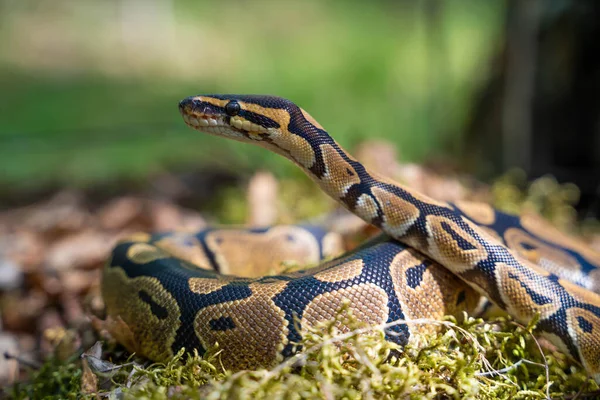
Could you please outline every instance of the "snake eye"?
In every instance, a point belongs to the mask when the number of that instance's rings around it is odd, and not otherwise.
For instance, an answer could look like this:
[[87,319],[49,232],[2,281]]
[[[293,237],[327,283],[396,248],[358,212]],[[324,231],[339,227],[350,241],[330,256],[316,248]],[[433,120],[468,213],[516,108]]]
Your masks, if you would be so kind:
[[228,116],[234,116],[238,115],[241,109],[241,108],[238,102],[234,100],[233,100],[229,102],[228,102],[225,107],[225,111]]

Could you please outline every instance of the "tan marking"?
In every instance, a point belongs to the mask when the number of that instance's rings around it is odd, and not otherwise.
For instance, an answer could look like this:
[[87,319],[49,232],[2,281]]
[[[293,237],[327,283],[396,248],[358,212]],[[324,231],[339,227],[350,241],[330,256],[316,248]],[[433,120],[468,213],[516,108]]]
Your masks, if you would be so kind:
[[[421,202],[431,204],[439,207],[448,209],[449,210],[453,210],[449,203],[442,201],[436,200],[422,194],[411,189],[407,187],[403,188],[412,196]],[[397,184],[396,184],[396,186],[401,186]]]
[[487,243],[506,247],[503,239],[491,228],[479,225],[467,218],[466,216],[462,216],[461,218],[463,222],[467,224],[476,234],[480,236],[481,240]]
[[[154,360],[165,360],[172,356],[171,346],[175,339],[176,332],[180,325],[180,312],[176,301],[173,297],[160,283],[157,278],[147,277],[141,277],[129,278],[122,269],[114,267],[104,269],[102,292],[107,314],[116,322],[109,327],[111,334],[130,351]],[[141,300],[139,293],[143,290],[152,297],[153,301],[167,311],[167,318],[159,318],[152,312],[149,304]]]
[[[395,256],[390,266],[390,271],[396,295],[400,303],[406,319],[408,320],[425,318],[439,320],[445,315],[451,315],[460,316],[463,311],[472,312],[477,306],[481,296],[446,269],[436,263],[430,264],[423,273],[421,284],[415,288],[411,288],[408,283],[407,271],[422,264],[428,258],[413,250],[405,250]],[[432,333],[438,330],[439,325],[431,324],[420,324],[418,325],[410,325],[411,335],[409,339],[411,343],[418,338],[411,333]],[[465,293],[465,301],[457,304],[461,291]]]
[[526,267],[531,269],[540,275],[544,276],[548,276],[549,272],[513,251],[507,248],[504,241],[496,232],[491,229],[487,227],[478,225],[472,221],[467,218],[463,216],[462,219],[466,224],[470,226],[477,235],[486,243],[494,245],[502,246],[508,250],[515,258],[520,264]]
[[[570,308],[566,310],[570,336],[573,338],[578,349],[585,369],[597,380],[600,376],[600,319],[591,312],[581,308]],[[591,332],[585,332],[580,326],[577,317],[585,319],[590,324],[592,328]]]
[[315,155],[312,146],[303,138],[297,135],[290,133],[286,130],[268,129],[269,137],[275,145],[285,152],[277,151],[287,157],[291,157],[292,161],[297,162],[302,168],[311,168],[315,162]]
[[[325,173],[321,179],[316,181],[324,191],[336,199],[340,199],[344,197],[349,187],[360,182],[360,178],[352,166],[346,161],[342,157],[330,144],[323,144],[321,149],[325,166]],[[347,174],[349,170],[351,175]]]
[[[195,236],[182,233],[176,233],[171,236],[166,237],[153,243],[154,245],[176,257],[203,269],[212,270],[211,264],[199,241]],[[190,241],[192,245],[188,245]]]
[[543,268],[518,254],[514,251],[510,251],[505,244],[504,240],[493,230],[487,227],[478,225],[465,217],[462,217],[463,221],[472,228],[474,232],[476,232],[485,243],[502,246],[508,250],[515,258],[517,262],[542,276],[548,276],[550,273]]
[[360,275],[363,269],[364,265],[362,259],[355,259],[347,262],[314,274],[314,278],[323,282],[340,282],[346,280],[352,279]]
[[495,219],[495,212],[493,208],[487,203],[464,201],[458,201],[454,203],[466,216],[476,223],[485,225],[489,225],[494,223]]
[[286,129],[289,124],[290,119],[290,115],[288,111],[284,109],[274,108],[269,108],[263,107],[257,104],[240,101],[239,103],[242,109],[267,117],[279,123],[282,130]]
[[591,304],[600,307],[600,294],[594,292],[586,289],[569,281],[563,279],[559,279],[558,282],[577,300],[581,302]]
[[[285,288],[287,282],[277,281],[269,283],[255,283],[248,285],[253,293],[249,298],[227,302],[209,306],[202,309],[197,313],[194,324],[195,331],[200,341],[205,348],[213,348],[217,342],[220,348],[225,350],[221,355],[221,360],[225,369],[254,369],[273,366],[282,359],[281,355],[288,331],[284,317],[285,313],[274,304],[273,298]],[[228,317],[236,326],[232,329],[217,331],[211,329],[210,321]]]
[[355,206],[354,213],[364,220],[367,221],[371,221],[378,216],[378,211],[379,209],[377,204],[373,197],[367,194],[361,194],[358,198]]
[[[301,321],[302,327],[313,327],[319,323],[333,319],[343,305],[345,301],[349,301],[349,311],[359,320],[371,325],[385,323],[388,317],[388,297],[386,293],[383,289],[372,283],[365,283],[356,285],[346,288],[318,295],[308,304],[304,311]],[[336,327],[343,332],[349,331],[348,327],[341,324]]]
[[203,96],[197,96],[192,99],[200,102],[204,102],[208,103],[217,107],[225,107],[227,103],[228,103],[232,100],[227,100],[219,99],[211,97]]
[[152,245],[144,243],[136,243],[131,245],[127,251],[127,257],[133,262],[139,264],[144,264],[160,259],[168,258],[169,256],[158,248]]
[[137,233],[130,234],[120,239],[119,238],[119,243],[132,242],[147,242],[151,240],[151,235],[147,233],[141,232],[135,232]]
[[216,291],[227,285],[236,279],[236,277],[229,276],[223,275],[217,275],[215,279],[205,278],[188,278],[188,285],[190,289],[193,293],[200,294],[208,294]]
[[448,209],[453,210],[449,203],[442,201],[436,200],[422,194],[407,186],[401,184],[387,177],[374,173],[370,173],[374,179],[390,185],[395,186],[406,192],[413,197],[418,200],[425,203]]
[[[541,267],[547,271],[555,274],[561,277],[575,279],[584,277],[581,270],[581,266],[577,260],[567,253],[551,247],[538,240],[526,232],[519,228],[509,228],[504,235],[508,247],[522,257]],[[526,249],[525,244],[536,248],[533,250]]]
[[242,109],[247,110],[262,115],[275,121],[280,125],[280,129],[270,128],[266,129],[269,139],[277,146],[274,148],[266,144],[265,146],[285,156],[289,156],[301,166],[305,168],[309,168],[315,163],[315,156],[312,147],[305,139],[297,135],[291,133],[287,130],[290,120],[290,116],[287,110],[272,108],[266,108],[256,104],[240,102]]
[[309,113],[302,109],[300,109],[305,119],[314,126],[319,129],[324,130],[325,130]]
[[600,268],[600,253],[588,246],[581,240],[568,235],[562,232],[539,216],[534,214],[526,214],[521,217],[521,223],[525,229],[534,235],[546,241],[572,250],[578,253],[593,265]]
[[378,187],[372,187],[371,191],[377,200],[380,206],[384,216],[384,221],[381,228],[387,233],[395,238],[400,239],[413,224],[420,215],[420,211],[415,205],[385,190]]
[[[561,302],[556,292],[553,291],[544,277],[534,274],[533,278],[527,278],[527,276],[518,270],[503,263],[498,263],[496,266],[496,277],[500,294],[507,307],[507,312],[516,318],[521,321],[529,321],[539,313],[542,319],[544,319],[555,313],[561,306]],[[549,299],[548,303],[541,305],[535,303],[523,285],[526,285],[529,290]],[[511,275],[517,276],[517,279],[512,278]]]
[[258,277],[267,274],[280,273],[288,264],[305,265],[313,265],[319,262],[320,258],[319,244],[313,235],[301,228],[293,226],[276,226],[263,233],[254,233],[243,230],[219,230],[210,232],[205,236],[206,245],[215,254],[215,258],[222,274],[231,274],[246,277]]
[[[454,273],[459,274],[471,269],[480,261],[487,258],[488,254],[483,245],[477,241],[474,237],[460,227],[455,222],[443,217],[429,215],[427,218],[427,228],[429,232],[428,242],[430,251],[433,257]],[[442,224],[446,224],[459,236],[473,247],[473,249],[463,250],[449,232],[444,229]]]
[[[567,312],[567,322],[570,337],[574,340],[583,364],[586,369],[596,381],[600,380],[600,319],[590,312],[586,310],[578,308],[570,308],[566,310]],[[597,306],[600,305],[600,295],[585,289],[568,281],[562,280],[558,281],[577,301]],[[592,326],[592,332],[588,333],[581,329],[577,320],[578,316],[585,318]]]

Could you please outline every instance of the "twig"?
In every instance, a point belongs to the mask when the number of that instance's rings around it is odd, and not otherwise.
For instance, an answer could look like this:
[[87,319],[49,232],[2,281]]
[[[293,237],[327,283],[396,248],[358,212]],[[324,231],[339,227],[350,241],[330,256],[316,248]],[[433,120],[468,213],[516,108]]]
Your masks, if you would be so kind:
[[522,359],[511,365],[506,367],[498,370],[493,370],[479,373],[475,373],[475,376],[480,377],[492,377],[501,375],[506,373],[516,368],[523,363],[525,363],[538,366],[545,367],[545,365],[540,363],[534,362],[526,359]]
[[[299,362],[304,361],[308,355],[318,350],[324,346],[345,340],[355,336],[375,331],[381,330],[385,331],[390,328],[402,324],[432,324],[446,326],[457,330],[470,340],[473,345],[483,354],[485,350],[478,342],[476,338],[466,330],[449,321],[443,321],[428,319],[417,319],[413,320],[398,320],[388,323],[376,325],[351,331],[331,338],[322,342],[318,343],[302,352],[298,353],[281,363],[263,376],[262,383],[279,374],[285,369]],[[487,368],[492,368],[488,361],[482,356],[482,361]]]
[[565,397],[557,398],[556,397],[551,399],[552,400],[568,400],[589,399],[596,399],[600,398],[600,390],[598,390],[591,392],[583,393],[583,392],[587,387],[587,385],[581,388],[575,395],[570,395]]
[[20,364],[27,366],[34,369],[40,369],[42,365],[42,364],[39,363],[35,361],[22,358],[22,357],[17,355],[13,355],[8,352],[4,352],[4,358],[8,360],[12,360],[11,359],[15,360]]

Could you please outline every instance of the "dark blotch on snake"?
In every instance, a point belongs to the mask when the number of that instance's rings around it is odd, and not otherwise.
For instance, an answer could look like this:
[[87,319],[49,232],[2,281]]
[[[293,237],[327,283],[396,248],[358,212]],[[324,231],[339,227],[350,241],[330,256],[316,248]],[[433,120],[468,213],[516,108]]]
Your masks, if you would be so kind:
[[550,304],[553,300],[548,297],[540,294],[534,291],[525,283],[521,281],[519,277],[511,272],[509,272],[508,277],[515,280],[520,284],[521,287],[525,289],[527,293],[531,298],[537,305],[543,305]]
[[466,251],[469,250],[475,250],[476,248],[456,232],[454,230],[448,223],[442,221],[441,226],[447,233],[449,233],[452,238],[458,245],[461,249]]
[[140,290],[138,294],[140,299],[146,303],[150,305],[151,311],[156,317],[160,319],[164,319],[168,317],[168,313],[166,309],[154,301],[150,295],[145,290]]
[[528,243],[523,243],[525,242],[521,243],[521,246],[526,250],[530,251],[536,249],[536,247]]
[[577,316],[577,320],[580,328],[586,333],[592,333],[593,328],[593,324],[581,316]]
[[234,322],[231,317],[218,317],[220,318],[213,319],[209,321],[210,328],[214,331],[224,331],[234,329],[236,326]]
[[407,269],[405,273],[406,275],[406,279],[408,286],[414,289],[418,287],[421,283],[423,278],[423,274],[429,264],[424,262],[420,265]]

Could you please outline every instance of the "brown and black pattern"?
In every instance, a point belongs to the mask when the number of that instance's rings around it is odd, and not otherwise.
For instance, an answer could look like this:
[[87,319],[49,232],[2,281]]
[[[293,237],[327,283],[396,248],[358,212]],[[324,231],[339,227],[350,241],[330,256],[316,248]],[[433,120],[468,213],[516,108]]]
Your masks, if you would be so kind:
[[[202,95],[185,98],[178,107],[187,125],[200,131],[262,146],[288,158],[298,165],[329,195],[364,220],[382,229],[390,237],[375,241],[348,255],[314,269],[295,274],[253,279],[232,278],[185,266],[184,262],[162,257],[145,243],[130,242],[117,246],[108,270],[125,271],[115,274],[109,271],[106,285],[117,278],[126,283],[142,277],[158,284],[156,291],[163,290],[174,298],[179,316],[169,331],[173,350],[179,347],[203,350],[213,342],[225,340],[234,352],[240,348],[236,341],[245,334],[251,336],[255,343],[269,341],[263,353],[255,346],[242,357],[241,368],[269,363],[292,354],[302,332],[296,320],[309,324],[331,317],[344,298],[354,300],[356,312],[371,323],[389,322],[415,316],[438,317],[440,313],[455,310],[470,297],[464,287],[446,291],[458,278],[524,323],[541,314],[538,329],[561,349],[581,361],[592,377],[600,382],[600,301],[598,275],[600,256],[577,240],[547,227],[536,218],[505,215],[487,206],[463,203],[454,205],[436,201],[408,188],[373,174],[341,148],[309,114],[288,100],[271,96]],[[138,295],[141,313],[137,317],[114,304],[109,315],[123,331],[123,341],[138,340],[137,346],[144,349],[153,343],[142,334],[147,327],[139,319],[152,315],[157,318],[172,308],[164,297]],[[389,339],[402,344],[410,340],[412,332],[408,325],[397,325]],[[438,307],[419,309],[414,305],[434,291],[438,294]],[[406,255],[406,244],[425,255],[421,263]],[[252,313],[256,308],[262,312],[251,321],[237,313]],[[542,268],[549,262],[554,263],[550,271]]]

